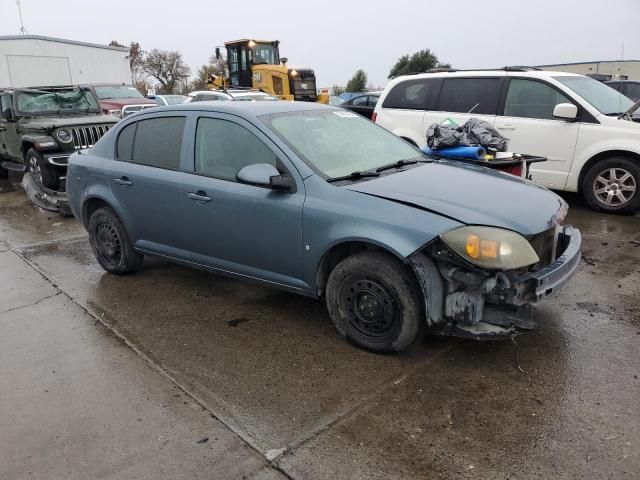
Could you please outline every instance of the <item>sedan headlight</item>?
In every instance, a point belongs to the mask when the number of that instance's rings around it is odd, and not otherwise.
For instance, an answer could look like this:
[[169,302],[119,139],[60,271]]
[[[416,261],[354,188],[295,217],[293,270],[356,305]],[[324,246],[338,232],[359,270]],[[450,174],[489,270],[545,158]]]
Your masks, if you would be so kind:
[[56,136],[59,141],[63,143],[70,143],[72,140],[72,136],[71,132],[67,129],[61,129],[56,132]]
[[467,226],[451,230],[441,235],[441,239],[455,252],[466,260],[480,267],[497,270],[506,270],[517,269],[537,263],[540,259],[529,242],[522,236],[515,232],[498,228],[478,226]]
[[111,109],[113,110],[108,110],[108,115],[114,116],[120,118],[122,117],[122,110],[120,109]]

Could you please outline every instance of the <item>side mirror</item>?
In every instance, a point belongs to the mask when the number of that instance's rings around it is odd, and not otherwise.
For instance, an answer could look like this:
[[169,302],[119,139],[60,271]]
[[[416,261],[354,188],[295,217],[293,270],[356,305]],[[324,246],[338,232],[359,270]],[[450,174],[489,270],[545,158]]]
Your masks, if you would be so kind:
[[3,118],[8,121],[13,121],[14,119],[14,117],[13,110],[9,107],[2,111],[2,118]]
[[567,120],[576,120],[578,113],[578,109],[576,105],[569,103],[562,103],[556,105],[553,110],[552,116],[556,118]]
[[215,50],[215,56],[216,60],[219,60],[221,57],[221,52],[219,47],[216,47]]
[[275,190],[291,190],[294,185],[293,179],[285,175],[281,175],[273,165],[264,163],[249,165],[243,168],[237,173],[236,178],[239,182],[258,186],[271,188]]

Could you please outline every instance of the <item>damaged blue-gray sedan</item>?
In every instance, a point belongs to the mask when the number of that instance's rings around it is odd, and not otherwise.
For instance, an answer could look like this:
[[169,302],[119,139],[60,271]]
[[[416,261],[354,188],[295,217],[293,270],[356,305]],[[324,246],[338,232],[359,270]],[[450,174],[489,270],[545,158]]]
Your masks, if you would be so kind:
[[401,352],[424,333],[451,334],[481,339],[507,337],[531,326],[530,305],[554,293],[575,274],[580,260],[581,238],[579,231],[563,224],[568,205],[554,193],[512,176],[478,167],[430,158],[403,140],[347,110],[307,103],[272,102],[203,102],[148,110],[124,119],[87,152],[76,153],[70,158],[67,186],[72,211],[88,230],[91,247],[100,265],[107,271],[119,275],[136,270],[147,255],[323,299],[338,331],[357,346],[376,352]]

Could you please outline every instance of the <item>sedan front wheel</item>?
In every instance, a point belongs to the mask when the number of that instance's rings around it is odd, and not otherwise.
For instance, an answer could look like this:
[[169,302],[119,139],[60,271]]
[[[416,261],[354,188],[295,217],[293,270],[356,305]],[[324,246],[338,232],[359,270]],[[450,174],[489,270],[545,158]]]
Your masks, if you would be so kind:
[[415,341],[421,330],[423,318],[422,302],[415,283],[404,266],[388,254],[366,251],[346,258],[335,267],[329,277],[326,290],[326,303],[332,320],[339,332],[351,342],[364,349],[381,353],[402,351]]

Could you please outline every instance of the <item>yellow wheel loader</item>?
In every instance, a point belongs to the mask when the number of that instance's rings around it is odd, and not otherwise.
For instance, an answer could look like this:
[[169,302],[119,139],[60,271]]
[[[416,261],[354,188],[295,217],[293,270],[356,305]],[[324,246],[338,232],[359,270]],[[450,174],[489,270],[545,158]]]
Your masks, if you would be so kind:
[[[255,88],[271,94],[281,100],[318,102],[328,104],[329,90],[318,91],[316,85],[316,79],[314,71],[308,68],[291,68],[286,65],[288,59],[279,57],[279,41],[266,41],[246,39],[242,39],[225,43],[226,51],[226,62],[228,70],[228,76],[213,76],[209,84],[210,89],[241,88]],[[220,48],[216,48],[216,58],[221,59]]]

